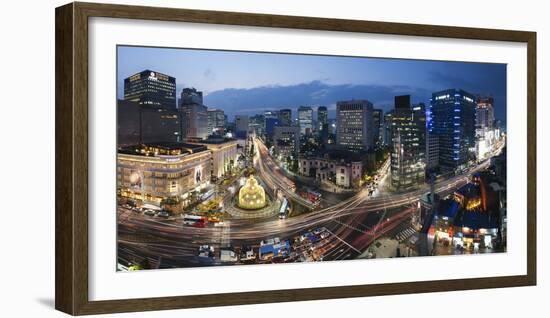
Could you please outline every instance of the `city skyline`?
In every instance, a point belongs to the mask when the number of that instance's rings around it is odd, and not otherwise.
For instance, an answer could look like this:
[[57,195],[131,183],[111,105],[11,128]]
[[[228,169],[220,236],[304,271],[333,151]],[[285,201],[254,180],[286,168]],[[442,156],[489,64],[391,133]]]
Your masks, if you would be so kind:
[[193,87],[205,93],[204,102],[209,108],[223,108],[231,118],[235,115],[251,115],[268,110],[287,108],[296,109],[300,106],[327,106],[331,118],[335,117],[337,100],[367,99],[386,112],[392,108],[393,97],[399,95],[410,95],[414,103],[428,103],[432,93],[450,88],[459,88],[476,94],[494,97],[495,117],[505,125],[506,113],[506,64],[412,60],[358,57],[324,56],[275,53],[265,53],[118,46],[118,61],[117,98],[123,99],[123,79],[149,68],[175,77],[177,96],[184,87]]
[[506,111],[505,106],[506,65],[488,64],[213,51],[133,48],[137,53],[119,57],[119,76],[123,76],[123,90],[117,102],[117,269],[123,271],[167,268],[326,261],[507,252],[506,181]]

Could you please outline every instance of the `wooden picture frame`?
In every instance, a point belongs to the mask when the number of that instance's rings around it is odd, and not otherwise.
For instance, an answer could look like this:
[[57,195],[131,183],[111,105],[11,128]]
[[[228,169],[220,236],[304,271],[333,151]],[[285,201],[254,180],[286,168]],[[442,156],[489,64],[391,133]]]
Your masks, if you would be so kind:
[[[461,290],[536,285],[536,33],[532,32],[379,22],[243,13],[194,10],[74,2],[56,9],[56,92],[56,207],[55,232],[56,238],[55,309],[74,315],[157,310],[309,300]],[[381,284],[233,293],[136,299],[121,299],[102,301],[90,301],[88,295],[89,278],[88,269],[88,54],[88,19],[92,17],[101,17],[188,22],[246,26],[387,34],[398,35],[521,42],[527,44],[527,100],[528,110],[527,128],[527,207],[527,275]]]

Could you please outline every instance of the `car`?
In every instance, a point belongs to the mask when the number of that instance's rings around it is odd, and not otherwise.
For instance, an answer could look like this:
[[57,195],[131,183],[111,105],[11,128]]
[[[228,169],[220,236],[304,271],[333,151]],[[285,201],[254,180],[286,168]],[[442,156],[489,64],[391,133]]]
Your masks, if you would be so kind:
[[225,223],[222,221],[221,221],[214,223],[214,226],[217,227],[221,227],[225,226]]
[[144,212],[145,215],[150,216],[155,216],[155,211],[150,209],[146,209]]
[[143,212],[143,208],[137,207],[135,207],[131,209],[133,212],[137,213],[141,213]]
[[159,212],[158,211],[157,216],[161,217],[165,217],[165,218],[170,216],[170,213],[167,211],[163,210]]
[[214,257],[214,247],[209,245],[201,245],[203,246],[199,246],[199,250],[198,255],[200,257],[207,257],[211,258]]

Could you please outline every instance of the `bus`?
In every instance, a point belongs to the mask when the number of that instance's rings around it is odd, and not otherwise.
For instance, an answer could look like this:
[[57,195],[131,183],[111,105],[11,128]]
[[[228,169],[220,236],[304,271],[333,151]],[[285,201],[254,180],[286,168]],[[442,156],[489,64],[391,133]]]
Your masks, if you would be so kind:
[[214,189],[211,189],[209,190],[200,196],[200,200],[203,201],[205,201],[209,199],[214,193],[215,192]]
[[279,219],[283,219],[287,218],[288,214],[289,207],[288,202],[289,201],[285,198],[284,198],[279,211]]
[[204,227],[206,223],[206,218],[203,216],[191,215],[187,215],[186,213],[183,218],[183,224],[186,225],[197,227]]

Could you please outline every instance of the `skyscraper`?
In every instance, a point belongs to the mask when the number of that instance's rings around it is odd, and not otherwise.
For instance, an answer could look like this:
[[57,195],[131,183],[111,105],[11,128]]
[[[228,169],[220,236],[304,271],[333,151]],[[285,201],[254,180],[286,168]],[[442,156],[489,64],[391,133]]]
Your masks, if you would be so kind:
[[337,109],[336,113],[337,121],[337,134],[336,138],[338,147],[351,150],[367,150],[373,147],[373,115],[373,106],[371,102],[367,100],[352,100],[350,101],[341,101],[337,102]]
[[274,131],[273,142],[275,150],[277,154],[284,158],[291,157],[295,158],[299,152],[300,148],[300,144],[299,140],[300,136],[300,128],[295,126],[275,126]]
[[313,131],[313,111],[311,107],[305,106],[300,106],[298,109],[298,121],[300,129],[300,134],[303,135],[308,135],[312,133]]
[[235,118],[236,131],[236,135],[241,138],[245,138],[247,135],[249,128],[249,117],[245,115],[236,115]]
[[145,70],[129,77],[124,80],[124,100],[135,102],[140,105],[147,105],[157,107],[162,107],[168,109],[172,109],[176,108],[176,82],[175,78],[164,74],[149,70]]
[[118,124],[117,125],[118,139],[117,144],[127,146],[145,143],[168,142],[177,142],[181,141],[181,126],[179,114],[177,110],[151,106],[140,105],[136,102],[120,100],[117,103]]
[[179,109],[182,119],[182,131],[185,138],[197,138],[204,139],[208,137],[208,135],[212,133],[209,129],[208,122],[209,115],[208,114],[207,107],[202,104],[202,93],[193,88],[184,88],[181,93]]
[[477,101],[476,114],[476,128],[481,129],[487,128],[489,129],[493,128],[494,120],[495,122],[494,111],[494,99],[491,97],[478,97]]
[[329,130],[328,116],[328,112],[327,107],[323,106],[319,106],[317,112],[317,121],[319,134],[319,138],[322,144],[326,144],[328,140]]
[[248,119],[248,129],[249,131],[253,131],[257,136],[261,136],[265,134],[266,128],[266,120],[265,115],[259,114],[255,114],[257,115],[250,116]]
[[208,111],[207,109],[208,119],[208,132],[209,134],[216,133],[222,133],[224,132],[225,122],[225,115],[223,110],[219,109],[209,109]]
[[179,104],[181,105],[185,105],[194,104],[203,105],[203,93],[200,91],[198,91],[194,88],[183,88],[180,97]]
[[395,101],[395,110],[393,113],[391,123],[391,184],[394,189],[406,189],[423,183],[425,178],[426,150],[426,124],[425,105],[421,104],[411,107],[410,102],[410,96],[396,96]]
[[475,149],[475,113],[476,107],[475,96],[469,93],[459,89],[450,89],[433,93],[427,113],[427,118],[428,134],[438,136],[439,166],[443,169],[452,171],[464,167],[469,159],[469,154],[471,149]]
[[383,115],[383,111],[380,109],[373,109],[373,137],[374,145],[381,145],[382,143],[382,137],[383,137],[381,133],[382,129]]
[[383,144],[386,146],[391,146],[391,124],[394,111],[395,110],[390,110],[384,114],[384,121],[382,130],[383,132]]
[[291,126],[292,120],[292,110],[290,109],[281,109],[278,114],[279,118],[279,125],[282,126]]
[[328,125],[328,112],[327,107],[323,106],[319,106],[317,112],[317,120],[319,127],[319,131],[321,131],[322,130],[324,125]]

